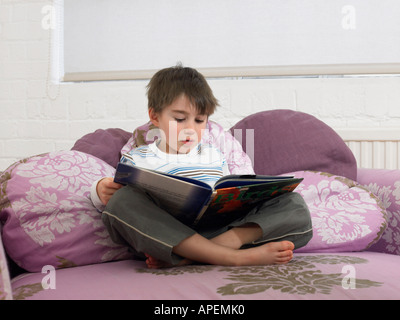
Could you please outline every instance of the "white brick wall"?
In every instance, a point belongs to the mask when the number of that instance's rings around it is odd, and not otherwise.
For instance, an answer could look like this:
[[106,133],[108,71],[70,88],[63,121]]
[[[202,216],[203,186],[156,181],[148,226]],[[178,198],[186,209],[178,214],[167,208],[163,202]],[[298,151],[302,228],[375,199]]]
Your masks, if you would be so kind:
[[[0,0],[0,172],[18,159],[49,151],[69,149],[77,138],[98,128],[118,127],[130,131],[147,121],[145,90],[147,81],[128,81],[61,84],[59,96],[54,100],[47,98],[46,85],[48,62],[48,31],[41,27],[42,14],[40,9],[51,2],[35,0]],[[250,79],[214,79],[209,81],[222,106],[212,118],[228,128],[248,114],[263,110],[286,108],[311,113],[336,129],[345,128],[400,128],[400,77],[395,77],[368,78]],[[57,93],[57,87],[50,87],[51,93]]]

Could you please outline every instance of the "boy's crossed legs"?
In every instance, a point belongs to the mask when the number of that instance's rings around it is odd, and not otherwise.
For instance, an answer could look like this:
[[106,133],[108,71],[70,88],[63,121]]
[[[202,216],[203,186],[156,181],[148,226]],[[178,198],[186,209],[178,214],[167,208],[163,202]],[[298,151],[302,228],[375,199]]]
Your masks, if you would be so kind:
[[[209,240],[197,233],[189,237],[174,247],[172,251],[176,254],[186,258],[178,265],[184,265],[189,264],[193,261],[210,264],[231,266],[248,265],[257,265],[284,264],[292,260],[294,245],[291,241],[272,242],[256,247],[240,250],[243,245],[248,244],[262,237],[262,229],[256,224],[250,223],[242,226],[233,228]],[[171,265],[146,254],[147,259],[146,263],[149,268],[157,268],[170,267]]]
[[103,213],[103,221],[106,225],[112,239],[116,242],[130,245],[137,252],[147,253],[147,264],[149,268],[157,268],[188,264],[193,261],[201,263],[230,266],[241,265],[254,265],[283,264],[289,262],[292,258],[295,245],[290,236],[288,241],[271,242],[246,249],[241,249],[242,245],[250,244],[262,238],[263,234],[270,234],[271,238],[281,239],[281,231],[273,234],[276,224],[286,219],[294,229],[288,233],[300,234],[302,240],[296,239],[296,248],[306,244],[312,236],[312,232],[304,232],[311,227],[308,209],[299,195],[290,195],[267,205],[268,215],[256,215],[260,217],[266,216],[268,220],[262,223],[272,230],[271,234],[262,229],[259,223],[250,221],[233,224],[232,228],[214,237],[209,239],[184,225],[163,210],[142,191],[136,188],[126,186],[114,194]]

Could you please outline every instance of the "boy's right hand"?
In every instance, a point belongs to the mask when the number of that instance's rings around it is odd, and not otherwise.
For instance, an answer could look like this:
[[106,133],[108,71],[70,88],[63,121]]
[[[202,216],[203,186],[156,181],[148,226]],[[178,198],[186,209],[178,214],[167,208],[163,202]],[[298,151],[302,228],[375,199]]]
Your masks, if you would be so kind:
[[108,177],[101,179],[98,183],[96,189],[98,195],[101,201],[106,206],[108,202],[114,193],[118,190],[124,186],[122,185],[114,182],[112,177]]

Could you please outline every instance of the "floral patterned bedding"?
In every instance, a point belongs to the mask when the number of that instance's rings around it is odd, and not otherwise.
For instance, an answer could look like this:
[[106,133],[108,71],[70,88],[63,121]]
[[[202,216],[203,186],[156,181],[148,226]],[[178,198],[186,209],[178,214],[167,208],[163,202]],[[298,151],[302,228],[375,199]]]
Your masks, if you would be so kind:
[[216,300],[301,299],[400,299],[400,256],[369,252],[352,252],[335,254],[307,253],[297,254],[289,264],[277,266],[233,267],[198,265],[156,270],[147,269],[142,261],[129,260],[84,266],[77,268],[56,270],[56,285],[54,289],[44,289],[41,283],[45,275],[41,273],[34,273],[21,275],[11,281],[15,299],[124,299],[183,300],[187,299]]
[[[101,215],[93,206],[89,198],[91,183],[103,176],[113,176],[115,169],[96,157],[77,151],[60,151],[37,156],[18,162],[5,171],[0,178],[0,220],[3,224],[2,234],[4,247],[14,261],[21,267],[28,271],[35,272],[40,271],[43,265],[51,265],[58,268],[83,265],[121,259],[126,259],[129,255],[125,247],[113,244],[101,220]],[[292,174],[305,179],[296,190],[302,195],[310,209],[314,232],[312,240],[300,252],[325,252],[358,251],[367,249],[380,238],[387,225],[386,211],[382,208],[379,200],[367,190],[357,185],[354,181],[341,177],[319,172],[301,171]]]
[[112,242],[101,220],[101,215],[93,206],[89,198],[90,186],[96,180],[104,176],[112,176],[116,170],[99,159],[81,152],[69,151],[59,151],[29,158],[16,163],[5,171],[0,178],[0,220],[3,225],[2,236],[3,244],[10,257],[23,269],[34,272],[41,270],[44,265],[51,265],[58,268],[96,263],[130,257],[126,248],[119,246]]
[[[388,226],[388,215],[381,201],[366,188],[349,179],[321,172],[307,171],[293,172],[295,176],[305,178],[297,190],[304,198],[309,206],[313,222],[314,238],[297,252],[294,260],[285,266],[250,267],[232,268],[213,266],[192,266],[155,271],[146,269],[143,262],[131,260],[127,249],[112,243],[101,222],[100,215],[92,206],[88,196],[92,182],[103,175],[112,175],[115,169],[96,157],[77,151],[60,151],[33,157],[16,163],[0,175],[0,217],[4,247],[16,263],[31,273],[26,273],[12,280],[13,297],[19,299],[119,298],[170,299],[264,299],[277,298],[288,299],[341,298],[345,297],[362,298],[398,298],[400,292],[393,279],[400,279],[399,256],[368,252],[349,252],[366,250],[378,243]],[[41,270],[46,264],[56,268],[57,290],[44,289],[41,281],[45,276]],[[346,274],[355,275],[355,289],[351,287],[353,281]],[[145,289],[154,287],[158,290]]]
[[379,241],[370,248],[371,251],[382,252],[393,254],[400,255],[400,170],[370,169],[358,169],[358,182],[363,185],[380,199],[383,206],[386,210],[387,214],[388,225]]

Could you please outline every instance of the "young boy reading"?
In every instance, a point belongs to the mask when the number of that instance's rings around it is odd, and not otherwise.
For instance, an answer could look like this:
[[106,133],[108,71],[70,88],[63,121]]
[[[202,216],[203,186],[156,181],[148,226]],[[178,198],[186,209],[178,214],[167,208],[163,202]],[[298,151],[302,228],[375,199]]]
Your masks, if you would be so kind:
[[[302,197],[294,191],[265,202],[248,212],[246,216],[228,225],[195,230],[177,220],[157,204],[157,200],[152,198],[140,189],[133,186],[123,186],[113,182],[113,178],[106,177],[95,183],[91,196],[93,203],[105,205],[102,218],[114,242],[127,245],[137,254],[146,255],[147,267],[156,268],[187,264],[193,261],[203,263],[219,265],[252,265],[285,264],[292,259],[294,249],[306,245],[312,236],[312,229],[309,211]],[[218,103],[204,77],[194,69],[177,66],[161,70],[155,74],[148,85],[148,111],[150,120],[160,131],[160,136],[154,143],[131,150],[121,158],[121,162],[146,168],[190,177],[201,180],[212,185],[221,177],[230,173],[226,162],[220,150],[202,141],[202,136],[207,124],[209,116],[213,114]]]

